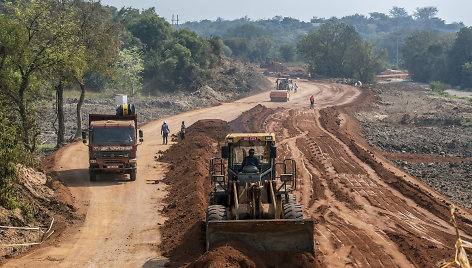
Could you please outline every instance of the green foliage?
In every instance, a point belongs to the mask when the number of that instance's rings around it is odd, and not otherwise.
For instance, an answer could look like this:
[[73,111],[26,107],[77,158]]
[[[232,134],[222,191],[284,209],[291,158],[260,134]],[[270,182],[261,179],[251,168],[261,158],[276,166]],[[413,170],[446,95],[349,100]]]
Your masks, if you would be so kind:
[[259,62],[266,58],[269,54],[274,44],[274,40],[273,37],[262,29],[251,24],[242,24],[244,25],[237,26],[233,28],[228,29],[228,31],[225,35],[224,42],[232,51],[232,55],[246,61]]
[[83,48],[77,43],[77,21],[73,12],[69,12],[66,5],[53,0],[42,0],[30,1],[21,0],[5,3],[2,8],[2,15],[0,21],[0,43],[3,51],[0,55],[0,74],[1,86],[0,95],[13,109],[13,114],[18,120],[18,134],[27,149],[35,151],[39,131],[36,119],[36,102],[46,95],[45,90],[50,85],[51,79],[69,72],[80,72],[79,65],[83,62],[79,59]]
[[449,72],[447,72],[448,78],[446,81],[456,85],[460,85],[466,88],[472,88],[472,27],[463,27],[459,32],[450,51],[448,61],[448,66]]
[[[127,48],[137,49],[140,47],[132,44],[142,44],[142,83],[144,92],[153,94],[160,91],[193,90],[201,85],[203,80],[208,79],[209,70],[220,64],[220,55],[225,47],[218,36],[212,36],[208,38],[199,37],[195,32],[187,29],[182,29],[174,30],[170,24],[156,14],[154,8],[145,10],[140,13],[137,9],[123,9],[116,13],[115,19],[123,22],[125,29],[124,35],[126,38],[124,45]],[[133,73],[135,77],[140,76],[138,71]],[[128,31],[132,36],[127,35]]]
[[356,78],[364,82],[369,82],[374,80],[375,74],[383,68],[383,59],[385,56],[385,52],[374,54],[373,45],[362,41],[354,28],[342,23],[330,22],[320,26],[318,31],[302,37],[298,44],[298,51],[304,58],[309,67],[311,73],[315,73],[330,77],[347,77]]
[[472,119],[470,118],[464,118],[466,119],[461,119],[461,126],[466,127],[472,127]]
[[17,174],[16,163],[32,163],[32,158],[31,156],[24,147],[22,142],[18,139],[17,130],[1,109],[0,111],[0,157],[3,161],[0,161],[0,205],[8,209],[14,209],[19,207],[23,212],[24,216],[30,219],[32,215],[31,208],[26,202],[19,201],[16,197],[14,183],[17,179]]
[[[198,22],[187,22],[177,27],[188,28],[194,30],[200,35],[207,36],[212,36],[219,35],[224,37],[225,43],[229,39],[239,37],[233,34],[233,29],[245,25],[251,25],[269,34],[275,40],[272,47],[267,53],[271,57],[276,59],[279,55],[281,46],[291,45],[295,46],[300,37],[316,31],[323,23],[332,22],[343,23],[354,27],[359,34],[362,40],[370,42],[374,44],[375,52],[379,52],[383,49],[387,50],[389,64],[401,65],[401,52],[404,39],[412,33],[424,30],[450,33],[459,31],[465,24],[459,23],[446,24],[444,20],[436,17],[437,8],[433,7],[424,7],[418,8],[414,14],[408,14],[405,8],[393,6],[388,14],[376,12],[371,13],[367,16],[356,14],[339,18],[334,17],[330,18],[318,18],[314,17],[310,22],[304,22],[294,18],[278,16],[268,19],[252,21],[246,17],[229,21],[219,18],[215,21],[205,20]],[[283,61],[283,56],[279,58]]]
[[142,89],[141,77],[140,73],[144,70],[142,56],[137,47],[134,47],[129,49],[125,48],[120,51],[118,60],[116,63],[115,67],[114,84],[120,93],[130,94],[132,97]]
[[446,65],[449,48],[452,44],[452,40],[436,35],[431,32],[423,31],[414,34],[405,39],[406,40],[402,50],[404,64],[413,80],[422,82],[437,81],[441,80],[446,70]]
[[464,88],[472,88],[472,27],[463,27],[453,39],[450,35],[439,34],[426,31],[415,33],[406,38],[402,51],[404,64],[414,81],[426,82],[433,81],[439,81],[455,85],[459,85]]
[[433,81],[429,83],[433,91],[443,91],[447,89],[451,88],[451,86],[442,82],[438,81]]

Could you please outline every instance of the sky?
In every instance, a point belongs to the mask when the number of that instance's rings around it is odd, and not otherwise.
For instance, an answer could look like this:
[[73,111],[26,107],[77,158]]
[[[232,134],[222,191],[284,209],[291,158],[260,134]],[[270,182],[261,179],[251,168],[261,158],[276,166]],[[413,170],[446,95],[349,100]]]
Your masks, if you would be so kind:
[[131,7],[139,9],[146,9],[154,6],[157,14],[170,22],[172,15],[179,15],[179,23],[190,21],[199,21],[204,19],[215,20],[219,17],[228,20],[247,17],[253,20],[273,18],[278,15],[295,18],[304,21],[308,21],[314,17],[325,18],[336,17],[340,18],[344,16],[358,14],[367,15],[373,12],[379,12],[387,14],[393,6],[405,8],[411,15],[417,7],[436,6],[439,11],[437,16],[448,23],[461,22],[468,26],[472,26],[472,0],[399,0],[395,1],[389,0],[271,0],[175,0],[101,0],[101,4],[119,7]]

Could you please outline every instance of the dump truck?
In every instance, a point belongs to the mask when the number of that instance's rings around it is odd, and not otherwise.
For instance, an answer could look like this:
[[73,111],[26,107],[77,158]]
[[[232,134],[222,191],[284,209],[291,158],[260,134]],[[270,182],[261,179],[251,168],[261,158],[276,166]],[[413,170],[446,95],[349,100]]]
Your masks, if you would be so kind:
[[[209,250],[213,244],[221,241],[238,240],[262,251],[284,251],[299,250],[314,253],[314,241],[313,237],[314,227],[312,219],[304,219],[302,209],[293,192],[296,188],[296,161],[292,159],[286,159],[280,162],[276,162],[275,134],[271,133],[233,133],[226,136],[221,157],[210,158],[210,177],[213,188],[206,214],[206,249]],[[253,158],[257,158],[258,166],[250,165],[243,165],[248,154]]]
[[293,90],[293,83],[292,79],[286,78],[278,78],[276,81],[276,85],[275,89],[270,92],[270,98],[272,102],[280,101],[285,102],[289,101],[290,97],[290,91]]
[[[130,175],[130,180],[135,182],[137,174],[137,160],[138,132],[139,134],[139,142],[143,143],[143,134],[142,130],[138,130],[137,119],[137,115],[134,110],[134,106],[126,104],[117,104],[116,114],[89,114],[89,126],[88,130],[89,142],[88,146],[89,162],[89,173],[90,181],[96,181],[97,173],[126,173]],[[87,143],[86,139],[87,133],[82,131],[83,144]]]

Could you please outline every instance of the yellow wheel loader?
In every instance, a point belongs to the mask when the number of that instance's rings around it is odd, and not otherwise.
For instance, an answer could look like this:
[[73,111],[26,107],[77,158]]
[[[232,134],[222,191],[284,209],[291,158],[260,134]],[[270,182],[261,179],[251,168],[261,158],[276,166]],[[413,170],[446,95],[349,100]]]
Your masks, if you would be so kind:
[[314,242],[313,235],[314,227],[312,219],[304,219],[301,207],[297,202],[296,197],[292,192],[296,189],[296,163],[294,159],[286,159],[281,162],[276,162],[275,134],[271,133],[234,133],[226,136],[225,141],[226,145],[222,147],[222,156],[210,159],[210,173],[213,190],[210,195],[210,204],[207,209],[206,218],[206,247],[208,251],[215,242],[237,240],[245,243],[259,250],[278,251],[300,250],[314,253]]

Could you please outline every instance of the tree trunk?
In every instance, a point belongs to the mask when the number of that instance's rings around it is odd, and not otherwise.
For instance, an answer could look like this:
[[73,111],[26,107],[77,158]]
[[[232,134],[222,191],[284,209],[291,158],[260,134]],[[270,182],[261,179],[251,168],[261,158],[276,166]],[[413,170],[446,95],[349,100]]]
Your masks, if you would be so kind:
[[77,140],[81,138],[82,126],[82,121],[81,110],[85,97],[86,87],[84,83],[81,79],[77,79],[78,84],[79,84],[81,89],[81,93],[79,101],[77,104],[77,110],[76,108],[77,114],[77,129],[74,137],[73,140]]
[[27,114],[26,110],[25,95],[26,88],[28,87],[28,81],[29,83],[28,77],[23,76],[22,78],[22,82],[19,89],[19,96],[18,100],[19,110],[19,114],[21,119],[22,129],[22,138],[25,148],[26,148],[31,151],[33,150],[31,147],[29,140],[29,131]]
[[63,96],[64,86],[62,81],[60,81],[58,85],[56,87],[56,96],[57,110],[58,124],[57,143],[56,147],[59,148],[63,146],[65,138],[65,126],[64,113],[63,100]]

